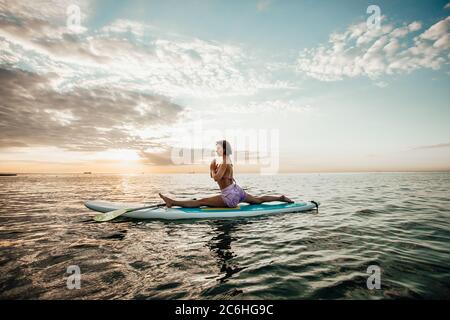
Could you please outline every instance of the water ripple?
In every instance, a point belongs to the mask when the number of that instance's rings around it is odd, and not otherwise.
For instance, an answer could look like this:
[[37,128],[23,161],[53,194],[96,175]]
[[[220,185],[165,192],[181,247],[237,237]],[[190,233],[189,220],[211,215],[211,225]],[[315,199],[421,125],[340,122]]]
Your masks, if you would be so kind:
[[[91,221],[93,213],[83,207],[83,201],[90,199],[107,199],[114,201],[160,203],[157,192],[161,191],[181,198],[190,199],[216,194],[218,190],[206,175],[27,175],[0,178],[0,248],[0,298],[25,299],[228,299],[357,299],[450,298],[450,201],[448,196],[450,173],[374,173],[370,174],[300,174],[272,176],[238,175],[237,180],[249,193],[260,194],[271,193],[291,195],[295,200],[314,199],[323,203],[318,213],[313,212],[246,219],[209,221],[182,221],[172,222],[120,219],[100,225]],[[77,265],[82,273],[80,290],[67,289],[67,267]],[[381,269],[381,290],[367,289],[368,267],[376,265]]]

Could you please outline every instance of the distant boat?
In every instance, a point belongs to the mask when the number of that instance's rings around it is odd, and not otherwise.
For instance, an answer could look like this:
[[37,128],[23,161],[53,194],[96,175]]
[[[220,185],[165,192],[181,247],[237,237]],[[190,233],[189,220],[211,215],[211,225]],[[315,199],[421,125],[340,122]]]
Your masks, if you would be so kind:
[[85,172],[82,174],[92,174],[92,172]]
[[13,173],[0,173],[0,176],[17,176],[17,174]]

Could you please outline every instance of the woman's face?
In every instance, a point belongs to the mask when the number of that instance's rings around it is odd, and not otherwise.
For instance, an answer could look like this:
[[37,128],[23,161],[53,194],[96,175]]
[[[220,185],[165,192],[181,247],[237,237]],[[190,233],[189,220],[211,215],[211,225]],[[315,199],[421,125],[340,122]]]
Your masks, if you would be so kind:
[[223,148],[220,144],[216,144],[216,152],[218,156],[223,156]]

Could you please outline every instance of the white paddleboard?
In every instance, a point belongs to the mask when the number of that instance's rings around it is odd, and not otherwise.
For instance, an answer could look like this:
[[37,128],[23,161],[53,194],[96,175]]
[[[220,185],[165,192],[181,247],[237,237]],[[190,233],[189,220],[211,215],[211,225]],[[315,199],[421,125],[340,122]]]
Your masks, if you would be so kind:
[[[190,219],[217,219],[243,217],[250,217],[262,215],[270,215],[282,213],[289,213],[306,211],[311,210],[316,208],[316,204],[312,202],[297,202],[293,203],[264,204],[254,205],[250,205],[244,204],[234,208],[215,208],[211,207],[189,208],[171,207],[173,208],[161,207],[144,209],[126,213],[122,215],[130,218],[143,219],[162,219],[167,220]],[[88,201],[84,203],[86,207],[92,210],[104,213],[119,209],[128,209],[142,207],[146,204],[121,203],[102,201]]]

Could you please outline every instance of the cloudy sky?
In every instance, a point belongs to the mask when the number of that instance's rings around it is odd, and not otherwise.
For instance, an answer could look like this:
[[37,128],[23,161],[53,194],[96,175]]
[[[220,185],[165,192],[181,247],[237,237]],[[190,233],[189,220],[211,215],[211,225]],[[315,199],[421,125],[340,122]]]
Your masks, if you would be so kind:
[[[340,1],[284,0],[99,1],[10,1],[0,0],[0,172],[176,172],[207,171],[215,141],[225,137],[234,143],[236,155],[243,155],[241,171],[260,172],[263,146],[266,142],[266,156],[280,172],[450,170],[450,4],[446,1]],[[179,149],[200,151],[201,156],[180,161]],[[380,10],[379,20],[376,10],[367,12],[369,5],[377,5]]]

